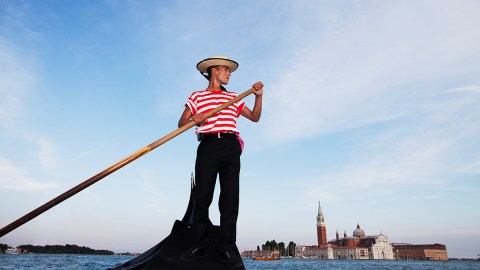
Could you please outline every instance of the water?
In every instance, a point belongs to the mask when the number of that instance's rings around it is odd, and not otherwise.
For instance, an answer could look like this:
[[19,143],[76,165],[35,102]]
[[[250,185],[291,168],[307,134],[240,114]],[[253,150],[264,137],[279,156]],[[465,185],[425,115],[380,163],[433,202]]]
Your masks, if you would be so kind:
[[[323,269],[346,270],[418,270],[471,270],[480,269],[480,261],[391,261],[369,260],[364,261],[346,260],[313,260],[291,259],[283,259],[279,261],[254,261],[250,259],[244,259],[244,263],[247,270],[310,270]],[[48,255],[40,254],[18,255],[10,255],[0,254],[0,270],[9,270],[32,269],[41,270],[52,269],[99,270],[105,270],[106,268],[116,266],[133,258],[126,256],[73,255]]]
[[476,261],[419,261],[391,260],[387,261],[381,260],[313,260],[291,259],[270,262],[262,261],[243,260],[247,270],[313,270],[322,269],[345,270],[385,270],[389,269],[396,270],[448,270],[452,269],[457,270],[463,270],[480,269],[480,262]]

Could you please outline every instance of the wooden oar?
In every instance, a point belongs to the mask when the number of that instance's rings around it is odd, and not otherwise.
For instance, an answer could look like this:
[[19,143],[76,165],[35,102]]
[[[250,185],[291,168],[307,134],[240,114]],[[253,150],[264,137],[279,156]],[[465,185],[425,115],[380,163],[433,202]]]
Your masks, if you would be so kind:
[[[134,153],[111,166],[60,195],[46,203],[20,218],[6,226],[0,230],[0,238],[15,229],[36,217],[79,192],[107,176],[137,159],[187,130],[196,125],[195,121],[191,120],[190,122],[143,148]],[[236,102],[253,93],[254,89],[253,87],[233,99],[219,106],[206,114],[204,118],[209,118]]]

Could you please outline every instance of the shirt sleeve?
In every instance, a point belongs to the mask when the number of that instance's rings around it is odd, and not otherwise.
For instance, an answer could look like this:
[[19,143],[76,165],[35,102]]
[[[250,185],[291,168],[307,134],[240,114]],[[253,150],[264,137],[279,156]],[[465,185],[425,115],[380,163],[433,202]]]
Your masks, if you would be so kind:
[[195,93],[193,93],[193,94],[189,96],[185,105],[186,106],[189,108],[192,114],[193,115],[197,114],[197,106],[196,102]]
[[238,105],[237,118],[240,117],[241,114],[244,107],[245,107],[246,103],[243,100],[239,101],[237,107]]

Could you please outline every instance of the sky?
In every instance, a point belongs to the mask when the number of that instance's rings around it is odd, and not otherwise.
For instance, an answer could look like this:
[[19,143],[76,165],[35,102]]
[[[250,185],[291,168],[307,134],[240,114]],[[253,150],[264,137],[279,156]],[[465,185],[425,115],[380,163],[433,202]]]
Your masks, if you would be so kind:
[[[240,250],[252,250],[270,240],[301,245],[316,245],[316,218],[319,202],[324,213],[328,239],[334,239],[336,230],[351,236],[357,224],[369,235],[386,234],[391,243],[446,244],[449,257],[476,258],[480,251],[480,86],[480,1],[360,1],[278,0],[246,1],[54,1],[0,0],[0,205],[0,227],[3,227],[138,150],[175,130],[187,97],[194,91],[205,89],[208,83],[195,68],[198,62],[211,56],[226,56],[238,62],[240,67],[232,74],[227,89],[241,94],[258,81],[264,82],[263,113],[258,124],[241,117],[237,125],[246,144],[242,157],[240,205],[237,244]],[[143,252],[168,236],[175,220],[182,218],[187,207],[198,142],[191,129],[2,237],[0,242],[13,246],[21,245],[74,244],[119,252]],[[210,212],[212,223],[219,224],[217,189]],[[252,109],[254,97],[249,95],[244,101]]]

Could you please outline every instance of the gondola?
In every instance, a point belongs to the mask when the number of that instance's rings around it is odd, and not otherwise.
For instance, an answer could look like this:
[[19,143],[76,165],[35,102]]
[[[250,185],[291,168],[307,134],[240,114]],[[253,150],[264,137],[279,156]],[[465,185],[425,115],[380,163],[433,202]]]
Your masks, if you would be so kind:
[[[243,264],[239,267],[231,268],[222,262],[216,251],[216,247],[221,235],[220,227],[213,225],[210,221],[209,231],[210,245],[207,252],[207,257],[196,260],[192,262],[183,262],[178,258],[180,254],[191,246],[191,235],[192,217],[194,201],[194,185],[192,176],[192,187],[188,206],[185,214],[182,220],[175,220],[171,233],[163,240],[156,245],[145,252],[129,261],[115,267],[106,270],[158,270],[162,269],[171,270],[224,270],[229,269],[242,270],[246,270]],[[241,258],[236,244],[233,251]]]

